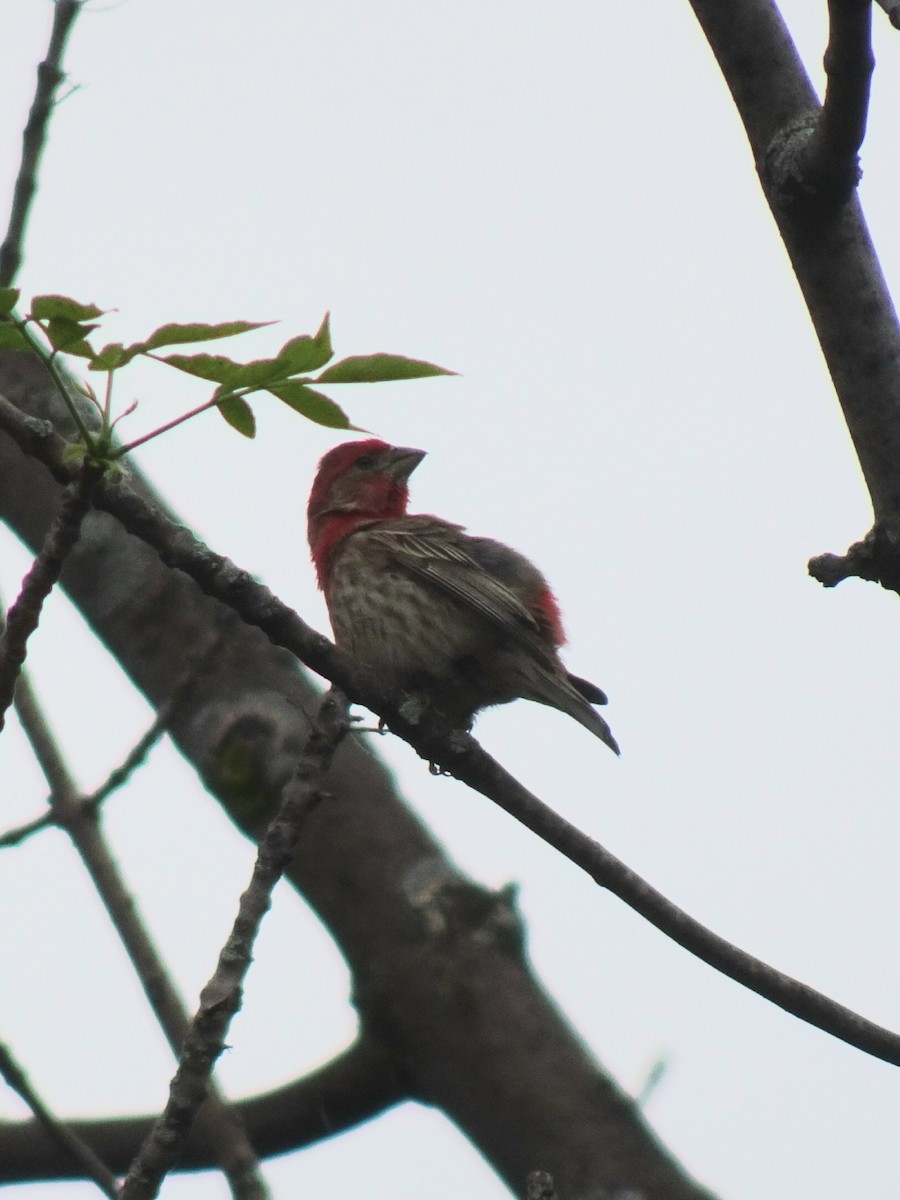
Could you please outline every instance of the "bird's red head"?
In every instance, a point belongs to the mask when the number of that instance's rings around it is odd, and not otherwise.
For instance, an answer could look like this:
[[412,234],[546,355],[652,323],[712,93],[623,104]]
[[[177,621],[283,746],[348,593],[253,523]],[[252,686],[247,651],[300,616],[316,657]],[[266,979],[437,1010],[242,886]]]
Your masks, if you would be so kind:
[[408,477],[425,456],[425,451],[391,446],[377,438],[358,442],[345,443],[332,449],[321,458],[308,501],[308,529],[309,543],[321,586],[325,585],[331,553],[339,540],[362,523],[401,516],[406,512],[408,501]]

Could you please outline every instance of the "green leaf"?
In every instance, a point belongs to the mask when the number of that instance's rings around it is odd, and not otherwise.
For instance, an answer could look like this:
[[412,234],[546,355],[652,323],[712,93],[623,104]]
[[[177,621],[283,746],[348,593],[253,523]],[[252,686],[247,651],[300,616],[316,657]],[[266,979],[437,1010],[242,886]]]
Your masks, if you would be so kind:
[[104,315],[104,311],[93,304],[84,304],[68,297],[52,294],[33,297],[30,316],[39,320],[48,320],[63,319],[75,322],[90,320]]
[[97,324],[87,324],[66,318],[51,318],[41,325],[54,350],[92,359],[95,353],[86,340],[87,335],[97,328]]
[[286,367],[286,375],[294,375],[319,369],[327,363],[333,354],[330,335],[327,313],[317,334],[311,337],[306,335],[296,337],[288,341],[278,353],[276,361]]
[[256,432],[256,423],[254,415],[248,403],[243,397],[231,396],[220,401],[217,406],[227,423],[244,436],[253,439]]
[[12,287],[0,288],[0,316],[7,316],[17,304],[20,296],[20,290]]
[[187,373],[216,382],[232,390],[249,387],[254,388],[286,379],[290,372],[288,367],[276,358],[253,360],[248,363],[238,363],[224,356],[199,354],[195,355],[167,355],[159,360]]
[[115,370],[129,361],[132,357],[121,343],[112,343],[105,346],[94,356],[88,364],[88,369],[96,371],[106,371]]
[[170,355],[160,360],[193,374],[197,374],[225,385],[230,390],[241,388],[257,389],[264,385],[276,383],[286,379],[290,373],[289,368],[277,358],[256,359],[246,363],[237,363],[222,356],[198,355],[188,356]]
[[286,375],[292,375],[315,370],[325,365],[334,354],[330,334],[330,318],[327,312],[315,336],[299,336],[288,341],[277,354],[277,361],[288,368]]
[[[264,358],[238,363],[226,357],[205,354],[161,356],[157,359],[187,373],[216,382],[232,390],[240,388],[259,388],[285,380],[301,372],[315,370],[324,365],[333,354],[330,336],[329,319],[327,313],[317,333],[312,337],[305,335],[290,339],[274,358]],[[160,328],[145,342],[125,347],[116,365],[122,365],[137,354],[148,352],[161,346],[194,340],[208,340],[247,331],[268,323],[231,322],[218,325],[167,325]]]
[[237,385],[241,387],[257,388],[285,380],[293,373],[289,365],[278,357],[254,360],[240,366],[237,376]]
[[[97,370],[117,369],[131,362],[136,356],[146,354],[163,346],[210,340],[232,336],[258,328],[272,322],[256,323],[236,321],[213,325],[197,323],[191,324],[167,324],[159,328],[146,340],[125,346],[117,343],[106,346],[89,365],[90,369]],[[228,358],[205,355],[189,356],[175,356],[157,359],[189,373],[218,382],[233,382],[230,372],[227,378],[203,373],[206,369],[215,370],[214,366],[203,367],[202,359],[208,364],[232,362]],[[193,369],[186,366],[189,362],[195,363]],[[231,364],[235,369],[241,364]]]
[[393,354],[376,353],[368,356],[353,356],[341,360],[321,373],[316,379],[316,383],[366,383],[412,379],[443,375],[453,375],[457,373],[427,362]]
[[338,405],[325,395],[295,380],[289,380],[267,389],[291,408],[315,423],[331,428],[347,430],[357,429]]
[[226,357],[200,353],[193,355],[169,355],[158,360],[186,373],[230,387],[238,386],[237,379],[244,366]]
[[[195,323],[185,324],[169,323],[155,330],[147,340],[128,349],[134,349],[138,353],[166,346],[213,340],[234,336],[275,323],[266,322],[230,321],[215,324]],[[140,345],[140,351],[135,348]]]
[[33,349],[23,334],[16,326],[9,322],[5,321],[0,321],[0,347],[18,350],[31,350]]

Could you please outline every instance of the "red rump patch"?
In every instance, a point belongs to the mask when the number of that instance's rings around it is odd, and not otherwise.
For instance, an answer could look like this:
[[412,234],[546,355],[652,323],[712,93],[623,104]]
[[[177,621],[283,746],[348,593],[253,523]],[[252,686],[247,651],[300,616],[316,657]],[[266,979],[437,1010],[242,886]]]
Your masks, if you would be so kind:
[[556,648],[565,644],[566,638],[558,602],[549,587],[545,587],[536,599],[534,615],[542,629]]

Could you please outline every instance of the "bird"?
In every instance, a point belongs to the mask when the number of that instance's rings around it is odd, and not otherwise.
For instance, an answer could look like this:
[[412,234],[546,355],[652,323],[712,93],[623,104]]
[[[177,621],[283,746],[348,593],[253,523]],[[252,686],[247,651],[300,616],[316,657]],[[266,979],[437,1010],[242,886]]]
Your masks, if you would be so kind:
[[336,642],[390,694],[401,714],[416,723],[426,714],[448,730],[470,730],[479,710],[523,698],[566,712],[619,755],[619,747],[606,721],[592,707],[608,703],[600,687],[567,671],[558,653],[565,640],[559,606],[543,574],[524,555],[496,540],[467,533],[463,527],[433,515],[408,513],[410,476],[427,452],[371,438],[337,445],[321,457],[307,506],[309,546],[319,585],[324,594]]

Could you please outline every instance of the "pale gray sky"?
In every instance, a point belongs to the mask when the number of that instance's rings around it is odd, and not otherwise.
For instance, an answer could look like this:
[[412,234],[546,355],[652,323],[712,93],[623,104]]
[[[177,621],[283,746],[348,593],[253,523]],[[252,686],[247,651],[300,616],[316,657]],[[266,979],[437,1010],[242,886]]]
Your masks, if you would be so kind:
[[[900,975],[892,935],[897,916],[900,647],[895,598],[857,581],[827,593],[805,575],[810,554],[842,550],[869,528],[869,505],[844,425],[729,97],[687,4],[618,5],[475,2],[221,5],[210,0],[128,0],[90,6],[77,24],[66,63],[78,90],[58,108],[20,283],[29,293],[59,291],[121,310],[108,321],[110,340],[138,338],[165,320],[281,319],[245,345],[262,355],[293,333],[313,331],[329,308],[338,355],[384,349],[434,359],[462,377],[344,392],[353,419],[388,439],[430,450],[413,481],[413,504],[503,539],[532,556],[554,582],[569,630],[568,664],[607,689],[620,762],[565,716],[522,702],[483,717],[476,730],[487,748],[539,795],[717,932],[881,1023],[900,1028]],[[478,795],[428,774],[409,748],[388,738],[380,745],[411,800],[465,869],[487,884],[519,881],[536,970],[602,1062],[633,1092],[659,1054],[671,1063],[646,1115],[671,1150],[722,1198],[896,1196],[898,1072],[810,1029],[692,959]],[[116,944],[63,837],[50,832],[2,859],[0,1030],[60,1114],[147,1110],[162,1104],[172,1066]],[[259,438],[246,443],[212,413],[145,449],[138,459],[175,508],[213,546],[259,576],[321,630],[328,626],[305,546],[303,506],[316,460],[337,438],[274,406],[258,405]],[[110,807],[109,830],[146,913],[191,1002],[213,965],[253,855],[166,746]],[[221,1075],[233,1095],[266,1089],[326,1059],[353,1036],[346,971],[316,921],[286,888],[269,916]],[[277,1195],[377,1197],[500,1200],[507,1191],[440,1115],[410,1105],[352,1134],[266,1167]],[[150,713],[57,597],[29,654],[35,680],[85,787],[97,783],[144,729]],[[900,108],[900,39],[875,12],[877,65],[862,197],[889,282],[900,284],[896,115]],[[0,123],[7,194],[51,14],[49,3],[0,0],[4,61]],[[140,399],[129,437],[205,399],[203,388],[148,364],[123,377],[120,404]],[[3,827],[39,812],[43,788],[14,727],[0,739]],[[783,5],[818,87],[825,34],[824,0]],[[10,598],[29,560],[5,533],[0,541],[0,587]],[[199,842],[211,868],[196,896],[172,895]],[[226,1195],[213,1176],[166,1183],[172,1199]],[[78,1039],[55,1016],[62,1006],[81,1015]],[[0,1117],[22,1113],[16,1098],[0,1090]],[[61,1191],[38,1185],[16,1195],[41,1200]],[[72,1200],[95,1190],[70,1184]]]

